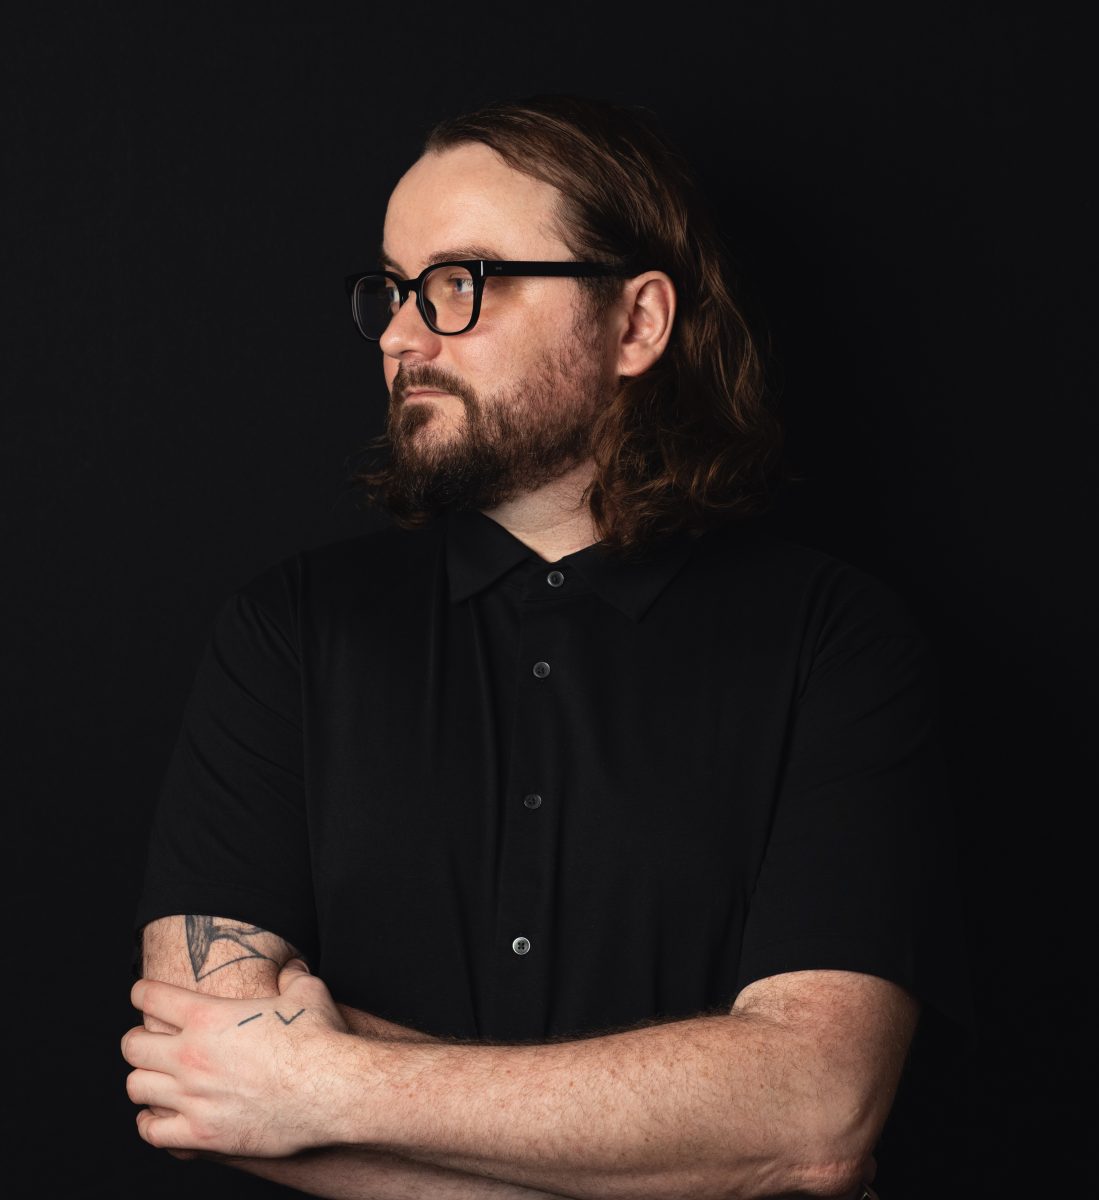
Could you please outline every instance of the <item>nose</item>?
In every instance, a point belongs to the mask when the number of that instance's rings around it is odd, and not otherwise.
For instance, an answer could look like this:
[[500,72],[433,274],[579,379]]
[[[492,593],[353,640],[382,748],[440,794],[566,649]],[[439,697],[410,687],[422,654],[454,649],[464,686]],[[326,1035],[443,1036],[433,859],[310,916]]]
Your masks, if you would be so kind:
[[441,340],[439,336],[429,329],[418,309],[416,301],[418,296],[414,299],[415,289],[411,289],[405,301],[390,320],[379,341],[379,346],[386,355],[395,358],[402,358],[410,352],[429,358],[433,357],[439,352]]

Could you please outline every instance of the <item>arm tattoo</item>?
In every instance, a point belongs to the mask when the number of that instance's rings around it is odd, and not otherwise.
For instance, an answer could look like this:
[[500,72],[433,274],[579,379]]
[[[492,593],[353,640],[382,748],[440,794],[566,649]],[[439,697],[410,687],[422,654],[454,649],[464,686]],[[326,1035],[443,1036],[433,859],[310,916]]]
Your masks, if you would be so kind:
[[[185,915],[185,922],[187,946],[195,980],[198,981],[233,963],[251,959],[260,959],[278,964],[269,956],[262,953],[251,944],[248,939],[267,932],[258,926],[221,921],[216,918],[202,915]],[[205,969],[208,956],[214,942],[224,940],[235,944],[242,951],[234,958],[209,969]]]

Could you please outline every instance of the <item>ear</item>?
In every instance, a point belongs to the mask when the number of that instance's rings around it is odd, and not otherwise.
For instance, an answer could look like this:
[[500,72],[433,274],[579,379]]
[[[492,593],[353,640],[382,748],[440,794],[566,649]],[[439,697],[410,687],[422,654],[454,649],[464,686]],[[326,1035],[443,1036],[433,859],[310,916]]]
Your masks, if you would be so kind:
[[639,376],[651,367],[663,354],[671,334],[676,310],[676,293],[671,278],[662,271],[647,271],[627,281],[618,308],[617,374],[621,376]]

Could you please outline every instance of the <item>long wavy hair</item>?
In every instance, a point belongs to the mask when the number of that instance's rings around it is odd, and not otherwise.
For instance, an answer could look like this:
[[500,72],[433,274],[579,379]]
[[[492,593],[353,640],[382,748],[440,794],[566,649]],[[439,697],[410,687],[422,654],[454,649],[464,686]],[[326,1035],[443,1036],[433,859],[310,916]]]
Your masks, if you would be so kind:
[[[597,537],[611,552],[628,558],[653,540],[682,528],[696,535],[715,525],[748,518],[769,508],[776,483],[793,479],[782,454],[784,435],[760,349],[731,291],[729,260],[718,226],[683,154],[667,139],[650,110],[565,94],[543,94],[516,101],[503,101],[438,123],[425,138],[424,155],[475,141],[491,147],[510,167],[555,187],[560,194],[558,217],[563,239],[578,259],[596,259],[666,271],[675,285],[678,311],[664,355],[639,377],[621,377],[618,392],[598,416],[591,438],[594,475],[581,500],[588,504]],[[623,279],[580,279],[592,318],[602,318],[622,292]],[[355,475],[374,503],[384,504],[387,470]],[[398,521],[409,528],[424,524],[430,516],[412,513]],[[385,446],[384,434],[371,445]]]

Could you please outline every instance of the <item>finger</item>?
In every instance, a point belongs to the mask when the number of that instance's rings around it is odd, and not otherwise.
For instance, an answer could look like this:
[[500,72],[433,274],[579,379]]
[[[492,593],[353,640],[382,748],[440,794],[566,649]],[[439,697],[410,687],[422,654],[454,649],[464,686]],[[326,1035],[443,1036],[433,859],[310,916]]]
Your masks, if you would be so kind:
[[197,1004],[217,1003],[217,997],[200,996],[195,992],[160,981],[140,978],[131,989],[131,1004],[140,1011],[183,1029]]
[[[179,1160],[189,1160],[201,1157],[215,1158],[219,1156],[209,1154],[203,1155],[201,1151],[173,1149],[167,1149],[166,1153]],[[149,1111],[156,1117],[172,1117],[178,1115],[173,1109],[156,1106],[149,1106]]]
[[287,961],[279,972],[277,983],[280,994],[284,994],[292,985],[301,980],[311,976],[308,966],[302,959],[294,957]]
[[188,1137],[187,1121],[178,1113],[170,1117],[158,1117],[148,1109],[141,1109],[136,1118],[139,1135],[149,1144],[157,1148],[170,1149],[191,1149],[193,1140]]
[[172,1074],[176,1065],[175,1050],[178,1045],[175,1035],[147,1031],[140,1025],[127,1031],[121,1042],[122,1057],[132,1066]]
[[301,968],[291,967],[292,960],[279,972],[278,983],[280,997],[291,997],[284,1002],[313,1009],[329,1009],[335,1012],[335,1006],[328,988],[322,979],[309,973],[303,963]]
[[144,1030],[144,1026],[134,1026],[127,1030],[122,1037],[120,1041],[120,1048],[122,1055],[127,1062],[131,1061],[128,1055],[128,1046],[133,1035]]
[[157,1108],[169,1109],[174,1114],[178,1115],[178,1103],[179,1089],[172,1077],[163,1073],[139,1069],[131,1072],[127,1077],[126,1084],[127,1095],[133,1103]]

